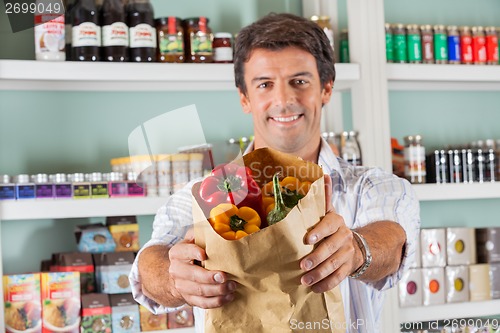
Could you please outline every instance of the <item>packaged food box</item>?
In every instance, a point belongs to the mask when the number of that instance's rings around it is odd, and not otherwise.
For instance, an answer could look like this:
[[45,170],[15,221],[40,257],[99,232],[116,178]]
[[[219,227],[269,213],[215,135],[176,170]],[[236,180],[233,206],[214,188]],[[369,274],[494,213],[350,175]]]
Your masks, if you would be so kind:
[[183,307],[173,312],[167,313],[167,323],[168,329],[188,327],[194,326],[194,320],[193,311],[192,307],[188,305],[184,305]]
[[468,265],[476,263],[476,245],[475,230],[472,228],[446,228],[446,239],[447,249],[446,253],[447,257],[447,264],[451,266],[460,265]]
[[459,302],[465,302],[469,301],[469,270],[468,266],[462,265],[464,266],[449,266],[445,267],[446,285],[446,303]]
[[500,263],[491,263],[490,266],[490,285],[491,297],[492,299],[496,299],[500,298]]
[[91,294],[82,295],[82,312],[81,333],[112,333],[111,312],[111,308],[108,295],[104,294],[90,293]]
[[121,293],[131,293],[131,288],[130,283],[128,278],[135,256],[133,252],[112,252],[106,253],[94,254],[94,260],[96,267],[96,272],[97,288],[100,293],[114,294]]
[[478,263],[485,263],[500,262],[500,228],[477,228],[476,231],[477,255]]
[[444,228],[437,228],[435,229],[422,229],[420,235],[421,243],[420,245],[422,258],[421,263],[423,268],[434,267],[444,267],[446,264],[446,236]]
[[115,242],[116,247],[115,251],[119,252],[122,251],[132,251],[136,252],[140,250],[139,239],[139,227],[135,216],[123,216],[119,217],[108,217],[106,220],[106,224],[108,227]]
[[433,268],[422,268],[423,294],[423,305],[430,305],[445,304],[445,293],[446,289],[444,273],[444,268],[440,267]]
[[7,333],[18,333],[22,332],[37,333],[42,332],[41,307],[40,280],[40,275],[37,273],[33,274],[7,275],[3,276],[4,312],[4,318],[5,328]]
[[108,229],[101,222],[96,224],[84,225],[77,226],[75,230],[75,235],[77,243],[78,250],[81,252],[99,253],[106,252],[110,252],[114,251],[116,246],[114,241]]
[[475,265],[469,265],[469,276],[470,286],[469,284],[470,292],[470,301],[482,301],[491,299],[490,280],[490,264],[477,264]]
[[112,329],[113,333],[125,333],[140,332],[140,322],[139,307],[133,298],[132,294],[117,294],[109,295],[112,309]]
[[400,307],[420,306],[423,304],[422,277],[421,268],[410,268],[402,277],[398,285],[399,289],[399,299]]
[[41,273],[42,316],[42,333],[55,333],[59,332],[72,333],[80,333],[80,310],[81,306],[80,289],[80,276],[79,272],[51,272],[47,273]]
[[158,315],[154,314],[145,307],[139,304],[140,318],[140,324],[142,332],[150,331],[167,330],[167,314],[160,314]]
[[57,253],[53,254],[53,258],[52,271],[57,272],[69,272],[76,271],[80,272],[80,279],[81,293],[83,294],[96,292],[95,279],[95,270],[92,255],[91,253],[77,252],[72,253]]

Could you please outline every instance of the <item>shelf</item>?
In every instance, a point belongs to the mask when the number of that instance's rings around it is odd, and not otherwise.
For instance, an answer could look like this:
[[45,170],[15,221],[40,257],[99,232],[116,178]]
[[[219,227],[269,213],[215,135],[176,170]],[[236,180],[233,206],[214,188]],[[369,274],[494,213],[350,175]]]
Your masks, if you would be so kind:
[[493,199],[500,198],[500,182],[496,182],[492,183],[473,183],[451,184],[425,184],[413,185],[413,186],[420,201],[451,200],[489,199]]
[[40,219],[79,218],[110,216],[143,215],[154,215],[161,206],[166,202],[166,198],[110,198],[106,199],[81,199],[75,200],[71,199],[59,200],[51,200],[47,199],[35,200],[18,200],[0,201],[0,220],[17,220]]
[[388,85],[390,90],[424,90],[428,91],[441,90],[490,91],[500,91],[500,66],[476,65],[453,65],[421,64],[387,64],[387,73]]
[[[225,91],[235,91],[233,64],[187,64],[153,63],[111,63],[99,62],[95,63],[81,62],[60,62],[13,60],[0,60],[0,90],[73,91]],[[349,89],[352,83],[360,79],[360,67],[356,64],[336,64],[337,75],[335,85],[335,90],[344,90]]]
[[195,328],[193,327],[190,327],[186,328],[182,328],[172,329],[157,331],[151,331],[149,332],[158,333],[195,333]]
[[495,300],[460,303],[451,303],[440,305],[404,308],[400,308],[399,315],[400,323],[412,322],[431,321],[449,319],[455,319],[479,317],[491,316],[500,314],[500,299]]

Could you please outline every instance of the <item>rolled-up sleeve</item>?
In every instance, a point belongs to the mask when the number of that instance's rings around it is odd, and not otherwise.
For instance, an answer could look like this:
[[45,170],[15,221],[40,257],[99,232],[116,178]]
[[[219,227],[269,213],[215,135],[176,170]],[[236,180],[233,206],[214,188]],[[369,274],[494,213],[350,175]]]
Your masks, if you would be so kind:
[[129,277],[133,296],[138,303],[146,307],[153,313],[157,314],[169,312],[176,308],[168,308],[158,303],[144,295],[142,287],[141,279],[138,268],[138,260],[143,250],[148,247],[159,245],[170,247],[180,241],[185,235],[187,231],[192,225],[193,221],[192,216],[192,205],[191,192],[192,182],[181,190],[170,196],[164,205],[160,207],[155,216],[153,224],[153,230],[151,238],[140,250],[133,264]]
[[401,225],[406,234],[406,242],[404,248],[404,252],[401,263],[398,270],[394,273],[370,285],[379,290],[384,290],[393,287],[401,278],[403,274],[411,265],[415,259],[419,232],[420,230],[420,211],[419,202],[413,188],[408,181],[387,173],[379,169],[371,169],[363,180],[363,185],[359,191],[358,212],[355,222],[355,227],[361,227],[373,222],[386,220],[395,222]]

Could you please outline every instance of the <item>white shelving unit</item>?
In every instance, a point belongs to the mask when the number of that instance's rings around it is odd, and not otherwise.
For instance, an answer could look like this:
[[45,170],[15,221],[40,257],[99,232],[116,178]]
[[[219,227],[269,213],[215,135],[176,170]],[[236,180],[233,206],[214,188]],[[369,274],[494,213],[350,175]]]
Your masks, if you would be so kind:
[[412,322],[433,321],[446,319],[467,318],[480,317],[498,315],[500,310],[500,300],[497,300],[470,302],[464,303],[450,303],[446,304],[421,307],[415,308],[416,307],[401,308],[399,312],[401,323]]
[[413,185],[414,188],[420,201],[456,200],[488,199],[495,199],[500,198],[500,182],[494,182],[490,183],[479,183],[447,184],[425,184]]
[[[236,91],[232,64],[186,64],[154,63],[117,63],[55,62],[9,60],[0,60],[0,90],[77,91],[230,91]],[[349,89],[353,83],[360,79],[360,66],[356,64],[338,64],[336,68],[337,72],[337,78],[335,82],[335,90],[340,91]]]

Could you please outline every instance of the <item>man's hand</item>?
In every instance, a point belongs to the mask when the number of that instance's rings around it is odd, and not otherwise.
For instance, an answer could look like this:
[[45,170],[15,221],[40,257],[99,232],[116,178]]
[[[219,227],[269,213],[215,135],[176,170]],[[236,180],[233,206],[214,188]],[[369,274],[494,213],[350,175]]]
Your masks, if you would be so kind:
[[325,188],[327,212],[323,219],[311,230],[307,234],[305,240],[306,244],[315,244],[315,249],[300,262],[300,267],[307,273],[302,276],[301,284],[310,286],[313,291],[319,293],[327,291],[332,289],[355,270],[363,264],[363,258],[361,252],[355,244],[352,232],[345,224],[343,217],[337,214],[334,209],[331,202],[332,188],[331,178],[325,174]]
[[218,271],[210,271],[194,264],[194,260],[201,261],[206,260],[206,254],[203,249],[194,244],[194,238],[192,228],[186,235],[185,239],[172,247],[169,252],[170,265],[169,269],[169,273],[174,283],[176,296],[183,299],[187,303],[191,305],[206,309],[219,307],[233,300],[236,287],[236,282],[232,281],[228,281],[226,273]]

